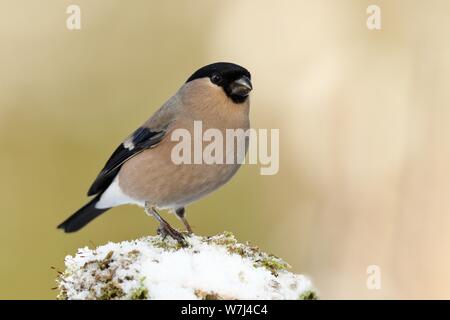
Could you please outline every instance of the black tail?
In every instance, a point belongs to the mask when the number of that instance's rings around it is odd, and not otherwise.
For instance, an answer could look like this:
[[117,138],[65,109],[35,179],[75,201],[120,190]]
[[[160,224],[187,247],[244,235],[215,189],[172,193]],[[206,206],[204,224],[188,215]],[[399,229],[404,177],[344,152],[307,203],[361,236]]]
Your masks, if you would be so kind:
[[94,206],[100,198],[101,194],[98,195],[88,203],[67,219],[56,228],[63,229],[67,233],[73,232],[77,231],[94,219],[104,212],[111,208],[99,209]]

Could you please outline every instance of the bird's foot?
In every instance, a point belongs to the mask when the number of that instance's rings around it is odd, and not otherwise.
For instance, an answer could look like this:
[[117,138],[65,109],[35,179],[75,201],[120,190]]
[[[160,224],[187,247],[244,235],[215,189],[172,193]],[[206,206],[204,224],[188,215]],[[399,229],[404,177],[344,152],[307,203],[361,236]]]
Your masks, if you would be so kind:
[[191,227],[187,221],[186,219],[182,219],[186,229],[186,232],[189,236],[193,234],[193,231]]
[[174,239],[179,243],[183,245],[187,244],[186,243],[183,234],[178,231],[170,226],[167,222],[161,222],[157,230],[157,233],[163,237],[164,240],[168,235]]

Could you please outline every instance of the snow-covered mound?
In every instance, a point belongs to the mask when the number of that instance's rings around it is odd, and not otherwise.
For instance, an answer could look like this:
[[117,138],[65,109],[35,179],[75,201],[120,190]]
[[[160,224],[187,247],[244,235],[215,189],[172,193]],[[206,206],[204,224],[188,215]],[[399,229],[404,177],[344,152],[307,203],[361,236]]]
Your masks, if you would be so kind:
[[225,232],[212,237],[186,236],[187,246],[183,246],[169,238],[163,240],[160,236],[146,237],[133,241],[126,241],[119,243],[109,243],[92,250],[87,247],[79,250],[75,256],[67,256],[65,260],[66,270],[58,279],[59,299],[316,299],[315,291],[309,279],[301,275],[297,275],[287,271],[288,264],[276,257],[262,252],[254,245],[238,243],[232,233]]

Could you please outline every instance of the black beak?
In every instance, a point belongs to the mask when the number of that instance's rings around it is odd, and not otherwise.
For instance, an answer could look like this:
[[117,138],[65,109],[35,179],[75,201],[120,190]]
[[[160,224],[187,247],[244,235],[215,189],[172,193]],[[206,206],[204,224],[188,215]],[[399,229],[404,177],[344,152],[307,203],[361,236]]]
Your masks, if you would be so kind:
[[230,84],[230,87],[231,95],[235,95],[237,96],[244,97],[248,96],[248,95],[252,89],[252,87],[251,80],[246,76],[242,76],[242,77],[236,80]]

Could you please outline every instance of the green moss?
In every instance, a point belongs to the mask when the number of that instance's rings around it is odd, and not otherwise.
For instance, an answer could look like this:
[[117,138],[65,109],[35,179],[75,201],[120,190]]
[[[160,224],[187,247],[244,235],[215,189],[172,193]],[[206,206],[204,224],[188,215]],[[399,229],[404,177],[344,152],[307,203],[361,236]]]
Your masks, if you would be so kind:
[[232,232],[228,231],[224,231],[220,234],[223,235],[225,237],[229,237],[234,238],[234,234]]
[[148,298],[148,289],[144,287],[138,287],[131,293],[131,297],[129,297],[133,300],[147,300]]
[[207,239],[206,241],[211,244],[215,244],[220,246],[224,246],[230,254],[237,254],[244,258],[248,258],[254,261],[254,267],[263,267],[270,271],[273,275],[277,276],[279,271],[286,270],[289,266],[288,264],[279,258],[273,255],[269,255],[265,253],[260,251],[258,247],[251,245],[248,241],[246,244],[242,244],[238,243],[234,235],[231,232],[226,231],[216,236]]
[[[135,300],[143,300],[150,299],[150,293],[148,289],[144,284],[142,279],[131,291],[125,294],[121,285],[126,281],[135,281],[140,278],[127,275],[119,278],[115,273],[116,263],[119,268],[128,269],[128,266],[136,261],[142,253],[139,250],[135,249],[128,252],[120,254],[120,257],[116,254],[117,261],[113,260],[114,252],[110,251],[102,258],[103,255],[98,254],[96,259],[86,262],[82,268],[85,268],[84,272],[89,272],[94,279],[96,283],[101,285],[100,294],[98,286],[81,289],[89,292],[89,299],[102,299],[106,300],[123,298]],[[264,268],[270,272],[273,276],[278,276],[280,272],[289,268],[289,265],[281,259],[273,255],[263,252],[257,247],[248,242],[244,243],[239,243],[231,232],[226,231],[218,235],[210,237],[198,237],[192,239],[192,243],[200,242],[221,247],[226,250],[230,254],[236,254],[250,262],[256,268]],[[159,248],[165,251],[177,251],[187,246],[192,246],[188,242],[180,243],[174,240],[169,237],[165,238],[159,236],[157,237],[147,237],[140,240],[147,241],[147,245]],[[215,300],[228,299],[216,293],[196,290],[195,293],[198,298],[204,300]],[[67,291],[65,290],[63,280],[68,277],[67,270],[64,275],[60,275],[59,287],[60,291],[58,295],[57,299],[63,300],[68,299]],[[316,293],[312,291],[306,291],[297,298],[304,300],[312,300],[317,299]],[[245,281],[243,275],[240,276],[241,281]],[[158,263],[157,259],[152,261]]]
[[135,288],[132,292],[130,298],[130,299],[135,300],[147,300],[149,296],[149,292],[144,283],[145,277],[142,277],[140,280],[139,287]]
[[231,245],[227,247],[227,251],[232,254],[237,254],[241,256],[242,257],[246,257],[248,256],[248,252],[246,251],[244,247],[237,245]]
[[124,293],[121,287],[114,282],[112,281],[108,283],[101,289],[101,294],[98,298],[98,299],[103,300],[107,300],[116,299],[124,296]]
[[248,257],[250,252],[246,246],[238,243],[235,237],[232,233],[228,231],[225,231],[220,234],[216,236],[209,238],[205,239],[208,244],[214,244],[216,245],[225,247],[230,254],[237,254],[241,256],[242,257]]
[[311,290],[310,290],[303,292],[299,297],[298,299],[301,300],[317,300],[318,298],[317,294],[313,291]]
[[151,244],[156,247],[165,250],[172,250],[176,251],[183,248],[187,247],[190,245],[186,242],[179,242],[168,238],[164,239],[161,237],[156,238],[152,239]]
[[274,256],[267,256],[262,259],[258,261],[255,263],[255,267],[263,267],[270,271],[274,276],[278,276],[278,272],[282,270],[286,270],[289,266],[287,263],[280,259]]
[[228,231],[225,231],[220,234],[214,237],[210,238],[209,237],[206,241],[209,243],[213,243],[217,245],[225,246],[229,246],[237,244],[237,241],[233,233],[232,233]]

